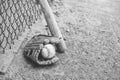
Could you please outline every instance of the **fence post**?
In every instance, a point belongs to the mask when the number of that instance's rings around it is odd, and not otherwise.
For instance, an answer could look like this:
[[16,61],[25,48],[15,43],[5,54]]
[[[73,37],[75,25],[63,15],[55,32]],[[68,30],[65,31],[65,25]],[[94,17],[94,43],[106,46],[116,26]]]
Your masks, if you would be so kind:
[[53,13],[51,8],[50,7],[48,2],[46,1],[48,0],[39,0],[40,2],[41,8],[45,18],[48,26],[52,35],[56,37],[60,38],[60,45],[59,43],[58,47],[60,51],[61,52],[65,52],[65,51],[67,48],[64,40],[59,28],[56,21]]

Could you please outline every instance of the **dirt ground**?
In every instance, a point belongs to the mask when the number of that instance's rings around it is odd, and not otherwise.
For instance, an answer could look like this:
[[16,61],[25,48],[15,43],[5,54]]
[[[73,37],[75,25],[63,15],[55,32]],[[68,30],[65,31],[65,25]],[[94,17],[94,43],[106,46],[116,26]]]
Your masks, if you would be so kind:
[[64,37],[66,38],[66,42],[68,49],[65,53],[61,54],[57,54],[60,59],[60,61],[54,65],[50,66],[42,66],[44,67],[39,66],[35,66],[35,64],[34,63],[30,61],[25,59],[22,54],[22,48],[16,56],[9,68],[7,72],[4,76],[2,76],[1,80],[120,80],[120,28],[120,1],[118,0],[60,0],[62,1],[54,0],[56,1],[52,7],[55,17]]

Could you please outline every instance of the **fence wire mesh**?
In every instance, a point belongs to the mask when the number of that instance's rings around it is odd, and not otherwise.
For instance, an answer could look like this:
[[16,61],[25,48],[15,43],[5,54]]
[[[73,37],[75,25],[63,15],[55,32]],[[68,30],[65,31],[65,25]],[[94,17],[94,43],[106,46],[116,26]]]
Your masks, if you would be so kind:
[[11,49],[11,45],[12,45],[16,44],[13,42],[18,39],[18,38],[22,33],[23,32],[24,32],[26,28],[30,28],[30,26],[34,23],[35,23],[36,20],[41,19],[41,12],[40,5],[37,5],[35,0],[0,0],[0,52],[2,51],[4,54],[6,49]]

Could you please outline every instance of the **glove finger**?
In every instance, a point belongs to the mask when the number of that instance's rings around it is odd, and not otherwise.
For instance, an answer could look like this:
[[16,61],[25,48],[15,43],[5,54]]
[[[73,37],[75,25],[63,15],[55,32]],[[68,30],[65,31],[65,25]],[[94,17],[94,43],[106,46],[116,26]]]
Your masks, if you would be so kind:
[[37,61],[37,64],[42,65],[48,65],[56,63],[59,59],[58,57],[55,57],[49,60],[41,61]]
[[60,43],[60,39],[55,37],[51,37],[50,39],[50,43],[55,44],[56,44]]

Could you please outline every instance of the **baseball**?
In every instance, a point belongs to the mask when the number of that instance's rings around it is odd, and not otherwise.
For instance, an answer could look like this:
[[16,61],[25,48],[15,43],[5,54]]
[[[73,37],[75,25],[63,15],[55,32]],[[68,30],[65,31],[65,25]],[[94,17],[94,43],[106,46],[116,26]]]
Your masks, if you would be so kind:
[[54,57],[56,53],[55,51],[55,47],[51,44],[47,44],[43,47],[42,52],[43,53],[41,53],[43,57],[48,59]]

